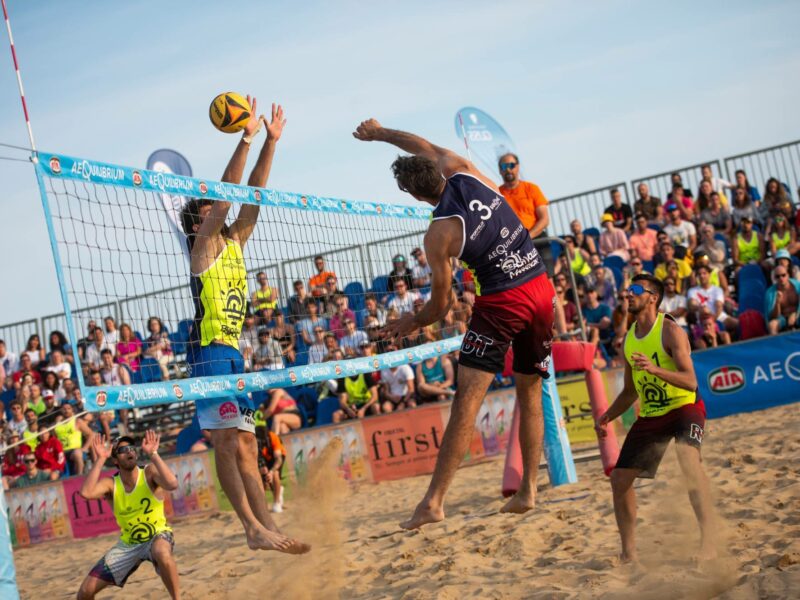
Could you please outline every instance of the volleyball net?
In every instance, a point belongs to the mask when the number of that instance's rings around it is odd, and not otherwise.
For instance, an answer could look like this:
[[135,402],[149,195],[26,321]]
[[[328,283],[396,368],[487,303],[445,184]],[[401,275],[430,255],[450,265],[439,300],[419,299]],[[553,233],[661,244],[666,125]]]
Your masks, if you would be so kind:
[[[50,322],[51,328],[64,328],[72,345],[75,365],[84,364],[77,374],[88,411],[141,407],[209,397],[229,396],[319,382],[418,362],[459,349],[462,337],[453,333],[402,340],[400,347],[387,346],[380,340],[376,325],[394,313],[411,309],[430,292],[425,285],[407,287],[410,277],[388,280],[394,264],[415,265],[411,252],[420,246],[431,214],[429,208],[343,200],[269,190],[133,168],[84,159],[39,152],[35,166],[65,314]],[[243,251],[248,291],[225,297],[225,306],[243,326],[239,347],[248,370],[236,375],[185,377],[173,368],[192,350],[189,341],[195,310],[185,238],[174,234],[175,227],[165,215],[164,195],[231,201],[229,225],[245,203],[261,207],[258,223]],[[120,350],[130,372],[130,384],[97,385],[97,354],[105,344],[92,342],[87,327],[90,320],[101,326],[103,317],[115,316],[119,327]],[[307,300],[289,302],[299,284],[307,290]],[[364,309],[374,298],[381,307],[373,318]],[[141,356],[126,359],[140,347]]]

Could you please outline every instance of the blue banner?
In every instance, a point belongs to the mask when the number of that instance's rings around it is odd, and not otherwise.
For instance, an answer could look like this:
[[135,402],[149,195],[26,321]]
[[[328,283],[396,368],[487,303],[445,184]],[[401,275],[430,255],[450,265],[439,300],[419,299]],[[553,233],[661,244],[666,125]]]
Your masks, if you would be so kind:
[[266,391],[273,388],[301,385],[386,369],[395,366],[418,363],[426,359],[452,352],[460,348],[463,335],[438,342],[432,342],[409,349],[395,351],[371,357],[356,358],[337,362],[332,361],[271,371],[261,371],[236,375],[210,376],[123,386],[82,387],[86,409],[90,411],[137,408],[179,401],[194,401],[207,398],[228,397],[255,392]]
[[455,127],[457,136],[464,140],[471,156],[471,160],[480,166],[485,173],[497,181],[500,181],[498,170],[498,160],[504,153],[516,153],[516,148],[510,136],[498,122],[484,111],[474,107],[464,107],[457,112],[455,118]]
[[785,404],[800,401],[800,331],[776,336],[771,336],[695,353],[693,357],[701,397],[706,405],[708,418],[716,418],[738,413],[754,411]]
[[39,152],[35,161],[37,170],[45,176],[55,179],[67,179],[103,185],[111,185],[159,193],[191,197],[201,197],[216,200],[302,210],[398,218],[408,218],[429,220],[432,212],[430,207],[400,205],[336,199],[291,193],[214,181],[207,181],[186,176],[142,169],[138,169],[84,159]]
[[[161,149],[155,151],[148,157],[146,165],[148,170],[169,174],[174,174],[191,177],[193,173],[188,160],[178,152],[170,149]],[[188,261],[189,257],[188,245],[184,242],[186,237],[183,231],[180,215],[184,205],[188,200],[188,196],[172,194],[165,192],[161,196],[166,215],[179,242],[178,246],[184,249]]]
[[0,597],[4,600],[18,600],[19,596],[16,581],[15,567],[13,559],[12,544],[10,532],[8,508],[2,487],[0,485]]

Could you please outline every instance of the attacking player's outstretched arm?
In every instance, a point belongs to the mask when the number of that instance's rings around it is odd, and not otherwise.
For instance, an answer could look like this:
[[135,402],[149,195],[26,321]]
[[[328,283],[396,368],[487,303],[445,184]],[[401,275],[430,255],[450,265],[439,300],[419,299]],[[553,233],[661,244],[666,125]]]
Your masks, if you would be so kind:
[[[267,137],[248,181],[249,186],[265,188],[270,174],[277,142],[280,138],[286,122],[282,106],[273,103],[270,122],[266,122],[264,116],[260,117],[266,125]],[[260,205],[248,204],[243,204],[236,220],[231,227],[231,236],[243,247],[255,228],[259,213]]]
[[362,141],[382,141],[396,146],[402,150],[411,154],[424,157],[435,163],[443,176],[447,178],[456,173],[469,173],[479,178],[492,188],[496,188],[495,184],[487,178],[468,160],[462,156],[448,149],[436,145],[417,135],[397,130],[385,128],[375,119],[368,119],[358,126],[353,136]]
[[665,370],[652,362],[650,358],[641,353],[633,353],[632,358],[637,368],[642,370],[677,387],[690,391],[697,391],[697,379],[691,357],[691,349],[688,336],[681,327],[671,320],[664,319],[663,342],[665,351],[670,354],[677,367],[676,371]]

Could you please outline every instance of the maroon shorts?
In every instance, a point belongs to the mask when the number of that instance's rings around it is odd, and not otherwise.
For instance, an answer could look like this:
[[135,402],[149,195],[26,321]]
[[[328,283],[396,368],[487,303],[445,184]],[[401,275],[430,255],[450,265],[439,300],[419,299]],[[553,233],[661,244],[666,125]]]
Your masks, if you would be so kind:
[[615,467],[640,470],[638,477],[654,478],[670,440],[675,439],[676,443],[688,444],[699,449],[702,443],[706,413],[703,401],[698,397],[694,404],[685,405],[660,416],[652,417],[641,417],[635,421],[626,437]]
[[513,343],[514,352],[513,371],[524,374],[537,374],[547,378],[551,350],[555,295],[553,286],[545,273],[520,286],[500,292],[476,298],[472,316],[460,350],[459,364],[492,373],[503,372],[504,360],[510,344]]

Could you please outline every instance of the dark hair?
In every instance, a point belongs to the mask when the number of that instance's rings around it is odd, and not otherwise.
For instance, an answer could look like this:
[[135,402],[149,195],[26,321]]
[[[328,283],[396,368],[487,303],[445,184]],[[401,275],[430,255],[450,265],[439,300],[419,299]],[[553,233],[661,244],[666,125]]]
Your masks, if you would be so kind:
[[506,152],[504,153],[498,157],[498,168],[502,163],[502,159],[507,156],[512,156],[517,163],[519,163],[520,162],[518,157],[515,153],[511,152]]
[[619,193],[619,189],[615,187],[609,191],[610,195],[612,198],[615,193]]
[[679,189],[682,191],[686,190],[685,189],[683,185],[679,183],[675,183],[672,187],[673,192],[678,189]]
[[27,341],[26,348],[27,351],[30,348],[32,341],[35,340],[39,342],[39,346],[41,349],[41,342],[40,338],[38,334],[34,333],[35,334],[30,335]]
[[702,164],[700,168],[701,168],[701,171],[706,168],[711,169],[711,168],[710,164]]
[[712,271],[712,270],[710,266],[706,264],[700,264],[694,269],[698,272],[701,270],[706,270],[710,275]]
[[165,331],[164,326],[162,321],[159,317],[155,316],[150,316],[147,321],[147,326],[149,330],[150,325],[153,321],[157,322],[159,326],[159,333],[163,333]]
[[664,286],[662,282],[653,275],[645,273],[637,274],[632,278],[632,282],[644,281],[651,285],[657,293],[657,306],[661,304],[664,296]]
[[304,285],[303,281],[301,280],[296,280],[294,281],[293,282],[293,287],[295,287],[299,284],[300,285]]
[[315,262],[319,260],[323,260],[324,262],[324,257],[322,255],[318,255],[314,257],[313,261]]
[[369,292],[364,295],[364,301],[371,299],[377,301],[376,295],[372,292]]
[[[65,347],[67,344],[67,340],[65,336],[61,331],[57,330],[53,330],[49,335],[50,341],[51,351],[55,350],[59,350],[63,352]],[[52,342],[52,338],[54,335],[57,336],[58,340],[54,345]]]
[[108,354],[109,355],[113,355],[113,353],[110,349],[106,348],[101,351],[101,356]]
[[[207,206],[213,205],[214,201],[206,198],[193,198],[186,203],[181,211],[181,223],[183,230],[187,237],[187,242],[190,252],[193,246],[196,234],[194,231],[194,225],[200,225],[201,221],[200,214],[200,208]],[[229,237],[229,230],[227,224],[223,224],[222,228],[220,233],[225,237]]]
[[411,194],[415,196],[434,199],[438,198],[443,182],[443,177],[436,165],[429,159],[419,156],[399,156],[391,165],[392,171],[400,190]]

